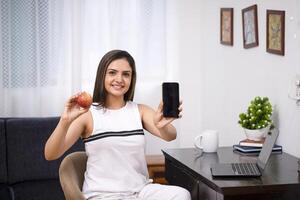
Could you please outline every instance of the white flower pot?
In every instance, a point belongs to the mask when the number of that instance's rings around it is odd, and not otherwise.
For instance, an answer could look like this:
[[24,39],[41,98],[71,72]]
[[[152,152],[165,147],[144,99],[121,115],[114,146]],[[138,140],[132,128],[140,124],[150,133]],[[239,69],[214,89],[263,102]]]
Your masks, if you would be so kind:
[[251,140],[258,141],[262,140],[266,135],[270,128],[270,126],[267,126],[267,127],[260,129],[256,129],[250,130],[252,129],[246,129],[244,128],[245,133],[247,138]]

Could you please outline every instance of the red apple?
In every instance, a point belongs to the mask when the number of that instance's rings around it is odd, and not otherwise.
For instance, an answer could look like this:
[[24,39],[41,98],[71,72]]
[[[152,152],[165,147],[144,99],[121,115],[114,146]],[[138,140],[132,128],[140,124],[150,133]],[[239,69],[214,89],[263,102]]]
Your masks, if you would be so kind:
[[86,92],[82,92],[77,98],[77,104],[82,107],[85,108],[86,108],[90,107],[92,103],[92,99],[91,95]]

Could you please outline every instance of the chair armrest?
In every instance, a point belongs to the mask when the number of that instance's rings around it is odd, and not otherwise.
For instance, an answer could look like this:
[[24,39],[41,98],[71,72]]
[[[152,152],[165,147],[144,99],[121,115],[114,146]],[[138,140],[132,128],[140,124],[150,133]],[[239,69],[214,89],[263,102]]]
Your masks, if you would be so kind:
[[66,200],[86,200],[81,191],[82,191],[82,187],[84,178],[84,173],[86,169],[86,165],[87,157],[85,152],[73,152],[64,158],[60,165],[59,171],[59,175],[61,186],[63,190]]

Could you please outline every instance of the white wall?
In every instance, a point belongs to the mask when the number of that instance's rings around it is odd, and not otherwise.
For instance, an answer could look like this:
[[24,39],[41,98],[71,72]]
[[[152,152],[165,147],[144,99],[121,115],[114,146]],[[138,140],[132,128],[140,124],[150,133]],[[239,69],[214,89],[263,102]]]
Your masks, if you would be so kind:
[[[200,53],[203,49],[199,46],[201,38],[197,36],[201,31],[201,12],[199,12],[200,4],[198,1],[167,0],[166,12],[167,56],[167,63],[165,77],[161,80],[151,80],[147,81],[143,80],[139,80],[136,86],[135,101],[144,103],[156,109],[161,99],[161,83],[164,81],[178,81],[180,84],[180,96],[183,102],[184,110],[182,119],[176,120],[172,123],[178,130],[178,134],[177,139],[171,142],[164,141],[148,133],[145,134],[147,143],[146,148],[146,154],[162,154],[161,149],[184,147],[190,147],[193,143],[193,138],[198,134],[202,124],[201,119],[201,105],[199,101],[202,89],[199,88],[202,84],[200,76],[203,74],[194,72],[196,68],[196,72],[200,66],[201,59],[199,59]],[[193,94],[190,88],[193,88],[195,92]],[[185,37],[189,37],[189,39],[185,41]],[[193,98],[189,98],[190,94],[192,94]],[[192,70],[185,70],[190,68]]]
[[[220,146],[229,146],[234,144],[245,137],[243,131],[237,123],[239,113],[244,112],[252,98],[256,96],[268,96],[273,104],[276,105],[276,125],[281,131],[277,142],[283,146],[283,150],[300,158],[300,106],[296,105],[294,100],[288,99],[288,91],[291,80],[296,74],[300,74],[299,56],[300,52],[300,2],[296,0],[274,0],[270,1],[262,0],[255,1],[247,0],[240,1],[232,0],[191,0],[181,1],[177,0],[179,16],[178,20],[179,54],[179,60],[182,97],[184,101],[184,116],[180,123],[180,147],[192,146],[193,137],[205,129],[216,129],[220,131]],[[266,9],[286,10],[285,56],[266,53]],[[251,49],[244,49],[242,41],[241,9],[257,3],[258,8],[259,46]],[[220,12],[220,7],[234,7],[234,47],[221,45],[219,40]]]
[[202,2],[195,0],[189,0],[181,1],[179,0],[175,2],[178,4],[178,34],[179,41],[178,44],[179,66],[181,97],[183,101],[183,117],[180,121],[180,129],[179,133],[180,147],[188,147],[193,146],[193,141],[195,136],[202,132],[204,123],[202,117],[204,117],[203,112],[203,105],[202,97],[204,88],[203,84],[204,74],[201,72],[204,65],[202,57],[204,53],[205,49],[202,42],[204,37],[205,37],[203,33],[204,13]]

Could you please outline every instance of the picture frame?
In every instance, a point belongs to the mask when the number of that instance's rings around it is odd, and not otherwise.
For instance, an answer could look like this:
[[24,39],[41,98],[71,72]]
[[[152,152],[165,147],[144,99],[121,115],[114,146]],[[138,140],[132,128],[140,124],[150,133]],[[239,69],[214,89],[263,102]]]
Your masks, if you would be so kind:
[[267,10],[266,13],[266,51],[270,53],[281,55],[284,55],[285,51],[285,11],[279,10]]
[[226,45],[233,46],[233,8],[221,8],[220,11],[220,43]]
[[242,10],[242,18],[243,38],[243,45],[245,49],[255,47],[259,45],[258,30],[257,8],[257,6],[256,4],[243,9]]

